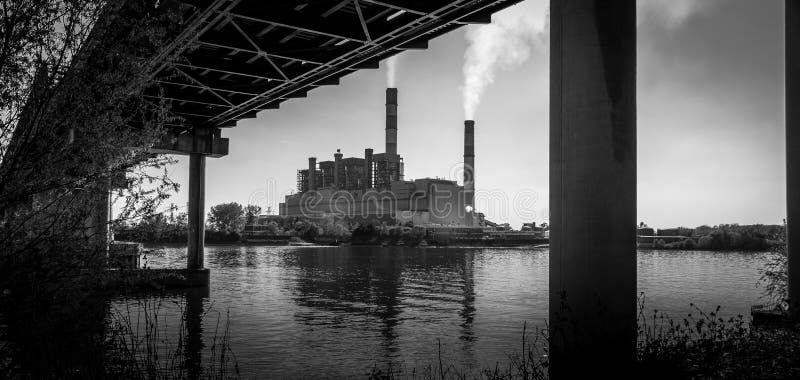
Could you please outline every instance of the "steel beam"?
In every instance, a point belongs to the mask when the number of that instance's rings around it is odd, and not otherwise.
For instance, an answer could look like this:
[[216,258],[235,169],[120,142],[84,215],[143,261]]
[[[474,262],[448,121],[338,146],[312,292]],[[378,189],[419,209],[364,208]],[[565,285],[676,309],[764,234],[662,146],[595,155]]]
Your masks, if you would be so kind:
[[[288,52],[289,53],[280,52],[264,47],[267,50],[262,53],[270,57],[291,60],[300,61],[317,65],[325,64],[311,55],[315,52],[319,53],[336,50],[331,48],[306,49],[300,50],[296,53]],[[223,49],[247,53],[255,56],[261,53],[253,48],[248,48],[238,44],[233,44],[229,41],[220,41],[218,37],[202,36],[196,43],[202,46],[206,46],[210,48]],[[304,53],[312,53],[305,56],[300,56]],[[342,53],[347,52],[343,49],[339,49]]]
[[448,6],[452,4],[452,2],[447,2],[424,0],[361,0],[367,3],[384,6],[392,9],[405,11],[412,14],[424,16],[444,6]]
[[281,14],[277,12],[268,14],[264,14],[263,9],[263,5],[258,2],[248,2],[242,4],[225,14],[241,19],[250,21],[276,25],[282,27],[324,36],[342,38],[367,43],[357,19],[353,19],[349,25],[339,20],[333,20],[334,16],[324,17],[308,14],[300,14],[292,16],[287,13]]
[[174,66],[191,68],[193,69],[213,71],[222,73],[266,80],[281,81],[285,81],[285,77],[278,75],[274,75],[264,69],[264,65],[257,67],[254,65],[227,60],[216,59],[209,57],[199,57],[195,55],[191,57],[191,61],[181,62],[173,62]]
[[188,87],[199,89],[205,89],[217,92],[225,92],[240,95],[249,96],[253,96],[258,95],[255,93],[229,89],[207,85],[201,85],[197,84],[176,82],[167,80],[157,80],[157,83],[164,85]]

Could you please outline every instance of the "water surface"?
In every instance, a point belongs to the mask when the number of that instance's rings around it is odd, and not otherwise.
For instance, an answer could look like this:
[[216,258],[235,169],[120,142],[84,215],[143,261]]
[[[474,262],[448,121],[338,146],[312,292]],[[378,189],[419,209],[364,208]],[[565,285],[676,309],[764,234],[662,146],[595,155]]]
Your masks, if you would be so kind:
[[[463,368],[480,368],[506,362],[509,354],[519,349],[524,321],[530,329],[546,326],[548,294],[548,251],[544,249],[360,247],[218,247],[206,247],[205,263],[212,273],[209,296],[201,301],[203,309],[230,313],[230,342],[245,376],[262,378],[301,377],[333,378],[360,377],[376,365],[402,364],[409,368],[419,368],[436,363],[437,345],[441,342],[444,359]],[[750,305],[759,301],[760,289],[756,288],[760,254],[698,251],[651,251],[638,252],[638,289],[646,294],[646,308],[662,310],[678,318],[692,312],[690,302],[709,312],[720,304],[724,315],[748,315]],[[151,267],[182,267],[185,262],[185,247],[165,248],[165,256],[147,258]],[[206,346],[216,327],[216,319],[207,317],[202,326]]]

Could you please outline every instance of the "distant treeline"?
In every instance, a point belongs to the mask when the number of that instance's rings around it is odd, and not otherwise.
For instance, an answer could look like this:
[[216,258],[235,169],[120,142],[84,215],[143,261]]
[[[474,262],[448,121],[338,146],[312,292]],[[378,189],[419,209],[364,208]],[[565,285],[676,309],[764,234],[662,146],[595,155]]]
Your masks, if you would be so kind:
[[[122,241],[134,241],[150,243],[185,243],[187,239],[187,214],[182,212],[176,214],[171,212],[152,215],[137,221],[131,221],[117,224],[114,228],[115,239]],[[207,218],[208,222],[205,229],[205,242],[210,243],[240,243],[243,239],[245,225],[253,224],[261,210],[258,206],[250,205],[243,207],[237,203],[226,203],[212,206]],[[294,217],[272,219],[263,226],[269,235],[297,237],[310,242],[319,241],[342,241],[350,238],[350,227],[323,220],[315,221]]]
[[[114,227],[114,239],[120,241],[133,241],[149,243],[176,243],[185,244],[187,241],[187,230],[186,215],[183,212],[176,217],[169,218],[159,214],[146,218],[134,223],[123,223]],[[235,243],[241,241],[241,235],[239,231],[216,230],[212,227],[207,226],[205,230],[205,241],[211,243]]]
[[[297,217],[273,217],[264,222],[257,223],[260,209],[255,206],[242,207],[234,202],[213,206],[209,213],[205,233],[205,242],[210,243],[237,243],[246,240],[245,226],[257,225],[259,231],[263,236],[286,237],[298,238],[308,242],[327,244],[334,242],[351,242],[355,244],[399,244],[416,245],[424,238],[413,231],[410,224],[400,225],[388,225],[378,222],[345,222],[328,219],[312,219]],[[152,215],[134,222],[120,223],[114,227],[116,240],[152,243],[185,243],[187,239],[187,215],[183,213],[164,213]]]
[[[768,225],[758,224],[752,225],[722,224],[713,227],[705,225],[694,228],[680,227],[654,230],[642,225],[639,229],[639,235],[653,236],[651,243],[654,248],[673,249],[731,250],[765,250],[780,243],[783,239],[784,233],[784,225]],[[640,239],[640,243],[645,245],[649,242]]]

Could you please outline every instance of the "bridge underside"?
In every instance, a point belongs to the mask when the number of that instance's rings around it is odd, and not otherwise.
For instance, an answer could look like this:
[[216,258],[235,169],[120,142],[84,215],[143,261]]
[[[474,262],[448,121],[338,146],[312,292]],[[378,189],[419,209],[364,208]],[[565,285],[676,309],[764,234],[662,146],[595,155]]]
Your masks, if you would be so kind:
[[466,24],[491,22],[491,14],[521,0],[316,0],[270,1],[248,0],[172,0],[183,3],[185,25],[180,34],[156,56],[152,77],[158,84],[149,95],[156,99],[165,99],[171,103],[172,112],[183,120],[170,125],[179,133],[202,127],[234,127],[237,120],[255,117],[258,112],[278,108],[282,102],[295,98],[303,98],[319,86],[338,84],[341,77],[362,69],[376,69],[380,61],[405,50],[427,48],[429,40]]

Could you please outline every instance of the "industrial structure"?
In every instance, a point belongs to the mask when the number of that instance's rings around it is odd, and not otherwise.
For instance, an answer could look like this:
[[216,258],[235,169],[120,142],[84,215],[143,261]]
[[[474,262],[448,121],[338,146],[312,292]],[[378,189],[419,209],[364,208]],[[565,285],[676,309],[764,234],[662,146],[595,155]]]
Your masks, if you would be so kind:
[[474,196],[474,121],[465,121],[464,167],[464,186],[460,186],[454,181],[436,178],[405,180],[403,157],[398,154],[397,133],[398,89],[386,88],[385,153],[376,153],[370,148],[365,149],[363,157],[344,157],[338,148],[332,160],[317,162],[316,156],[308,158],[308,167],[297,171],[297,193],[286,196],[285,201],[280,204],[280,214],[286,216],[318,216],[330,214],[343,219],[356,221],[367,220],[422,225],[482,227],[482,217],[476,224],[473,220]]

